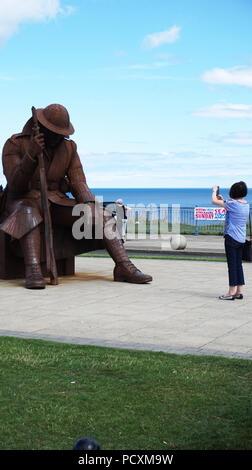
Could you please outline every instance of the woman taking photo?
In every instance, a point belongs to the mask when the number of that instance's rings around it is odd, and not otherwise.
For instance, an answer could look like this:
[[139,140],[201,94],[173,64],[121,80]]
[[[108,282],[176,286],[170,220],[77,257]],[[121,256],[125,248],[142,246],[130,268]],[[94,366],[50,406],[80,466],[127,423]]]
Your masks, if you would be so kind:
[[228,267],[229,283],[229,289],[226,295],[221,295],[218,299],[225,300],[243,299],[242,289],[244,284],[245,284],[242,263],[242,252],[246,237],[246,225],[249,215],[249,204],[244,198],[247,194],[247,185],[243,182],[237,182],[232,185],[229,192],[230,200],[224,202],[224,198],[220,195],[217,195],[218,186],[213,186],[212,199],[212,203],[218,206],[224,207],[227,211],[226,216],[225,230],[224,234],[225,240],[225,249]]

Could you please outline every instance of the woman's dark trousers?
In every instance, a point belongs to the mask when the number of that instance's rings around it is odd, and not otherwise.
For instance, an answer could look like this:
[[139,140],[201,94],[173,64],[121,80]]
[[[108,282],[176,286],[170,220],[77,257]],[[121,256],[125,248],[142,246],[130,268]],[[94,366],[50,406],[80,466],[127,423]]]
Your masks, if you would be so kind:
[[232,286],[243,285],[245,284],[242,263],[242,257],[243,243],[240,243],[228,235],[225,235],[225,249],[228,267],[229,281],[229,285]]

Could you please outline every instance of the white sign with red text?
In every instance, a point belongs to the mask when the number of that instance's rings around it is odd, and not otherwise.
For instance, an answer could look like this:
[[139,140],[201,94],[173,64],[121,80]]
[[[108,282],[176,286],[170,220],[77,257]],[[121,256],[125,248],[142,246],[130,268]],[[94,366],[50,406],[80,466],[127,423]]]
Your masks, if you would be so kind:
[[207,221],[214,220],[225,220],[226,213],[226,209],[222,207],[211,208],[203,207],[195,207],[194,212],[194,219],[197,220],[209,220]]

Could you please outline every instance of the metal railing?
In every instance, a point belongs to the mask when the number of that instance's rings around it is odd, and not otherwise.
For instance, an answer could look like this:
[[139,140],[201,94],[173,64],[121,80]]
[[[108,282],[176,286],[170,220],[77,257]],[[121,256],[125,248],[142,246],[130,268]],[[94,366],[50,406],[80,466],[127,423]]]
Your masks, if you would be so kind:
[[[194,213],[194,207],[181,207],[178,205],[174,205],[166,207],[162,206],[146,207],[132,206],[130,211],[127,212],[127,233],[146,234],[164,234],[175,233],[199,235],[223,235],[225,227],[225,220],[195,220]],[[247,233],[249,230],[249,226],[247,223]]]

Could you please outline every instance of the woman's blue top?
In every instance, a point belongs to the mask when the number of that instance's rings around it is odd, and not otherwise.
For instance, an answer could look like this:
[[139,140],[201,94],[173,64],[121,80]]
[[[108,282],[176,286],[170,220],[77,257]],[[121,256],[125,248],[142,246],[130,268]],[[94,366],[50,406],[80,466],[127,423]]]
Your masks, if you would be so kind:
[[246,225],[249,215],[249,204],[240,202],[234,199],[229,199],[231,200],[225,201],[225,207],[227,211],[226,217],[225,230],[224,235],[228,234],[230,236],[240,243],[244,243],[246,239]]

